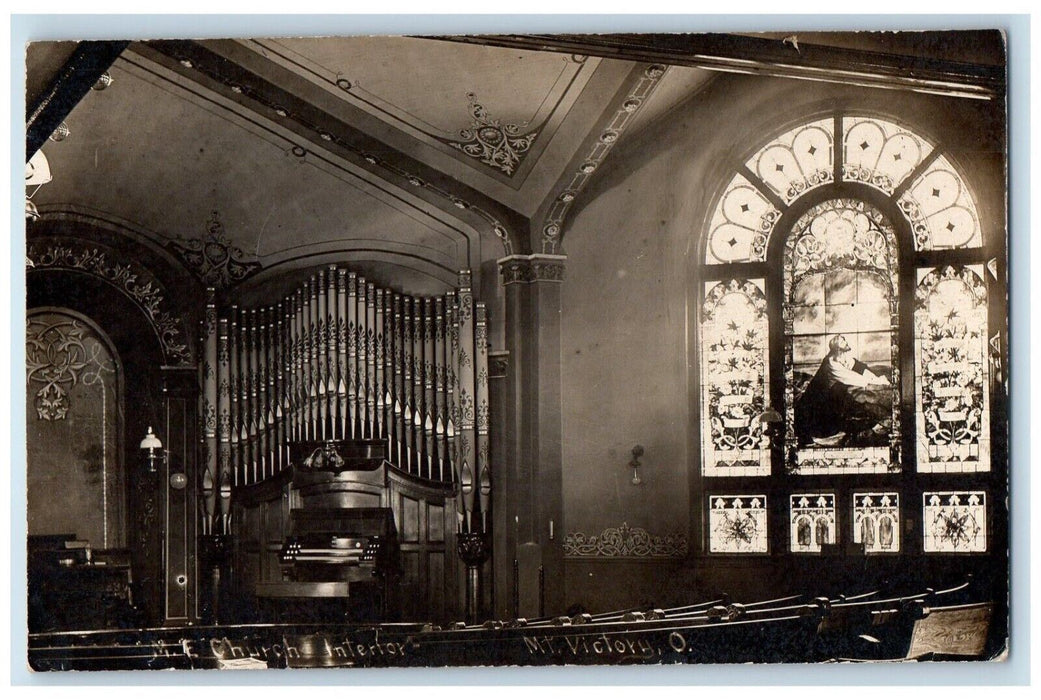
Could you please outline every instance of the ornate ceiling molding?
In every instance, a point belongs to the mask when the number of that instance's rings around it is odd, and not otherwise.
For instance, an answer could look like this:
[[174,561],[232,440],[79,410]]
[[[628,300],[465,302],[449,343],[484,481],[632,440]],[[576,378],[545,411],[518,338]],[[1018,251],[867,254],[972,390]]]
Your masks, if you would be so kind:
[[680,533],[661,535],[654,535],[642,528],[632,528],[625,522],[619,527],[609,527],[596,534],[591,535],[579,532],[566,533],[563,550],[565,557],[592,558],[678,558],[686,556],[688,551],[688,541],[686,536]]
[[397,105],[385,95],[375,94],[365,88],[364,67],[357,67],[362,76],[347,75],[342,71],[324,64],[283,40],[253,38],[239,43],[315,85],[408,135],[469,165],[482,174],[513,185],[512,180],[523,180],[531,169],[520,165],[538,160],[601,60],[578,54],[564,55],[561,70],[529,119],[516,123],[503,123],[491,118],[486,102],[478,103],[476,97],[477,89],[469,90],[471,125],[461,128],[435,127],[414,111]]
[[26,252],[27,273],[34,270],[65,270],[87,274],[110,284],[130,299],[147,317],[160,344],[166,366],[191,366],[193,359],[187,341],[187,325],[182,317],[169,310],[168,293],[156,276],[135,260],[127,258],[121,251],[110,247],[69,237],[42,237],[29,243]]
[[[384,181],[427,195],[448,205],[475,215],[500,240],[507,255],[514,253],[514,236],[503,220],[480,204],[449,191],[419,174],[422,167],[410,158],[355,132],[343,123],[311,106],[303,104],[299,99],[205,47],[190,41],[154,41],[141,45],[134,45],[134,49],[149,60],[157,60],[157,54],[172,59],[177,63],[177,71],[196,80],[201,76],[220,85],[229,93],[228,97],[240,103],[246,98],[259,107],[250,107],[265,118],[284,127],[302,129],[315,144],[331,144],[378,170],[374,173]],[[290,150],[293,155],[301,159],[316,151],[297,142]],[[325,118],[329,126],[317,123],[314,118]],[[371,147],[361,147],[358,143],[371,143]],[[333,130],[350,134],[350,138]],[[392,154],[391,159],[379,154]]]
[[182,238],[169,242],[167,246],[196,276],[206,286],[222,290],[230,287],[262,269],[262,265],[254,259],[250,261],[243,251],[228,240],[217,211],[213,211],[206,225],[206,233],[195,238]]
[[546,254],[557,254],[562,237],[565,218],[578,193],[586,186],[604,159],[619,139],[636,114],[649,98],[667,71],[667,67],[660,64],[652,64],[644,67],[633,80],[626,96],[616,108],[613,115],[601,125],[599,135],[589,147],[577,168],[556,196],[544,220],[541,230],[541,251]]

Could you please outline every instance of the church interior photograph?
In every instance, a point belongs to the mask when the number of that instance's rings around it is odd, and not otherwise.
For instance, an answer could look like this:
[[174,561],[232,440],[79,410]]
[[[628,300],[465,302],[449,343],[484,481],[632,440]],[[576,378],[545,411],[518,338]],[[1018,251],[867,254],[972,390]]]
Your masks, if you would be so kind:
[[1001,660],[1009,654],[1008,134],[1006,36],[980,31],[663,34],[543,34],[45,41],[26,46],[25,354],[27,654],[33,671],[772,662]]

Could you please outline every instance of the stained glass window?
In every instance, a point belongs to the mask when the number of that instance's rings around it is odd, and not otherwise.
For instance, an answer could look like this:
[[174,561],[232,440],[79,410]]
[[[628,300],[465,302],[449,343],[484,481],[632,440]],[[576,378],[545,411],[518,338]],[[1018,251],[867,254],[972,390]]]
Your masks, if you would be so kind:
[[924,551],[928,553],[957,553],[986,552],[987,546],[986,494],[982,491],[946,491],[942,492],[926,492],[923,496]]
[[906,179],[932,150],[932,146],[915,134],[891,122],[877,119],[846,117],[843,121],[843,179],[847,181],[864,182],[890,195]]
[[862,545],[864,552],[870,554],[875,553],[898,552],[900,547],[899,493],[855,493],[853,497],[853,542]]
[[766,495],[748,495],[730,496],[716,495],[709,497],[709,551],[713,553],[768,553]]
[[966,185],[947,159],[940,155],[922,175],[917,178],[899,200],[899,205],[913,226],[915,249],[922,250],[980,247],[982,243],[981,229],[975,205]]
[[765,408],[768,383],[767,347],[768,343],[768,323],[763,281],[755,280],[706,283],[702,325],[701,351],[702,373],[702,429],[703,473],[707,476],[741,476],[770,475],[770,442],[760,418]]
[[858,200],[838,199],[824,202],[808,210],[795,225],[786,242],[784,257],[784,286],[786,461],[791,471],[799,473],[882,473],[899,464],[893,454],[899,444],[898,398],[897,293],[895,233],[879,211]]
[[720,198],[710,223],[705,261],[710,264],[765,260],[767,244],[770,233],[780,214],[763,194],[744,177],[739,174],[733,177]]
[[834,177],[834,160],[833,143],[834,119],[824,119],[799,126],[777,137],[761,149],[747,161],[746,166],[786,203],[790,203],[809,190],[832,181]]
[[986,291],[981,264],[919,270],[915,304],[915,379],[918,471],[927,472],[983,472],[989,470],[990,440],[987,341],[988,337]]
[[834,494],[795,494],[790,497],[790,547],[792,552],[821,552],[823,545],[835,544],[837,531],[835,499]]

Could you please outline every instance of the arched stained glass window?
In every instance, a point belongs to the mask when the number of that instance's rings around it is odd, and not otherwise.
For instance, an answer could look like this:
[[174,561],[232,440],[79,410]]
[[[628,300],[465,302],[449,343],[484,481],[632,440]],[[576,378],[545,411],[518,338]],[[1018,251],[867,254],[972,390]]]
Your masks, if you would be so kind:
[[916,380],[915,384],[918,454],[918,470],[923,472],[968,471],[989,471],[989,411],[986,298],[982,265],[919,270],[915,314],[916,356]]
[[732,179],[720,200],[710,224],[706,256],[711,263],[727,263],[765,260],[767,239],[780,214],[762,193],[743,176],[739,174]]
[[833,120],[825,119],[800,126],[779,136],[761,149],[747,161],[746,166],[774,193],[788,205],[806,192],[834,180],[833,155]]
[[913,225],[915,249],[920,250],[934,250],[958,248],[973,248],[983,245],[978,215],[971,196],[964,182],[947,159],[941,155],[917,178],[900,198],[899,204]]
[[[999,264],[984,247],[985,232],[970,190],[951,159],[934,143],[895,121],[847,113],[836,113],[786,131],[737,163],[708,218],[699,285],[699,437],[701,473],[711,493],[747,494],[708,497],[706,544],[709,553],[763,554],[776,546],[807,555],[844,541],[859,545],[865,553],[920,551],[936,554],[987,551],[987,488],[979,476],[991,471],[991,385],[994,379],[986,281]],[[962,475],[916,487],[897,474],[909,471]],[[909,544],[904,519],[921,517],[921,540]],[[772,518],[775,536],[769,543],[765,534]],[[843,526],[839,513],[853,515]],[[767,492],[775,510],[765,509]]]
[[933,150],[932,146],[916,135],[900,126],[888,121],[846,116],[843,120],[843,180],[867,183],[887,194],[892,194],[897,186],[906,179]]
[[768,475],[770,471],[770,446],[761,417],[767,404],[768,368],[767,360],[768,324],[763,279],[745,281],[737,280],[707,284],[703,309],[702,332],[702,402],[704,471],[706,475]]
[[897,460],[899,445],[898,395],[899,353],[895,332],[898,321],[896,240],[893,229],[879,212],[858,199],[835,199],[814,206],[798,220],[786,242],[784,257],[784,290],[786,461],[791,471],[801,473],[886,472]]

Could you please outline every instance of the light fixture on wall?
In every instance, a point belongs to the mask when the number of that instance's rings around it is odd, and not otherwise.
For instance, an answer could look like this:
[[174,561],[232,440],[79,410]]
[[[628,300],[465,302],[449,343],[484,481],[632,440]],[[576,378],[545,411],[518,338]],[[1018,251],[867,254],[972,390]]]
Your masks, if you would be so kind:
[[154,474],[157,470],[157,462],[161,462],[165,460],[165,454],[162,450],[163,445],[159,438],[155,434],[150,425],[146,435],[140,443],[140,449],[147,451],[146,457],[149,467],[149,471]]
[[634,485],[640,485],[642,481],[639,474],[639,469],[641,465],[639,459],[644,453],[644,449],[642,445],[637,444],[631,449],[632,459],[627,466],[633,469],[633,476],[630,482]]

